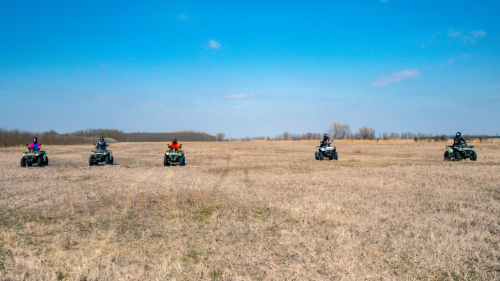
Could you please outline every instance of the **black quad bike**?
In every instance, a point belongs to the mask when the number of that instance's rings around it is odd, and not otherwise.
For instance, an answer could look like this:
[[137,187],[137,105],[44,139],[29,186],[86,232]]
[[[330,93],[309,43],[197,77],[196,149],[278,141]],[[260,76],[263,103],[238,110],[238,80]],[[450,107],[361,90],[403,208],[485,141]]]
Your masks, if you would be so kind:
[[315,159],[318,160],[323,160],[324,158],[328,158],[331,160],[338,160],[338,154],[336,150],[336,147],[332,147],[330,142],[329,142],[325,144],[322,143],[320,146],[316,147]]
[[446,151],[444,154],[444,160],[446,161],[450,161],[452,160],[457,161],[468,158],[472,161],[476,161],[477,159],[477,154],[475,151],[474,146],[468,146],[468,145],[464,143],[459,145],[453,146],[446,146]]
[[105,148],[109,145],[106,145],[106,147],[99,147],[95,150],[91,151],[91,154],[89,158],[89,166],[98,165],[99,165],[99,162],[103,162],[106,164],[113,164],[114,159],[112,153],[113,152]]
[[34,164],[38,166],[39,167],[47,166],[49,164],[49,160],[47,156],[45,151],[38,151],[32,148],[27,152],[23,152],[23,156],[21,159],[20,163],[21,167],[26,167],[26,166],[30,167],[34,165]]
[[178,163],[179,166],[184,166],[185,164],[185,156],[183,151],[179,151],[179,150],[175,148],[171,148],[171,149],[165,152],[164,161],[164,166],[169,166],[174,163]]

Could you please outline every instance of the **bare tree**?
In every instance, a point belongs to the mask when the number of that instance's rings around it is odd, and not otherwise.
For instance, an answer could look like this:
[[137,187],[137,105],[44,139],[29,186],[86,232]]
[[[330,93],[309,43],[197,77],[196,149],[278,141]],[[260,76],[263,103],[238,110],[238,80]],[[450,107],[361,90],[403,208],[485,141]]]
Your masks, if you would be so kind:
[[350,125],[348,124],[344,124],[342,125],[341,138],[343,139],[348,138],[348,137],[351,133]]
[[223,141],[225,136],[225,134],[221,132],[220,132],[216,134],[216,137],[217,141]]
[[388,140],[389,139],[389,135],[385,132],[383,132],[382,137],[383,140]]
[[375,139],[375,130],[373,128],[369,128],[365,126],[361,128],[360,127],[359,132],[361,139],[371,139],[369,140]]
[[350,125],[348,124],[342,124],[335,122],[329,126],[328,133],[332,139],[343,139],[347,137],[350,133]]
[[286,130],[283,134],[283,138],[284,140],[288,140],[289,138],[289,134]]
[[395,132],[393,132],[390,134],[390,138],[393,139],[398,139],[399,138],[399,134]]

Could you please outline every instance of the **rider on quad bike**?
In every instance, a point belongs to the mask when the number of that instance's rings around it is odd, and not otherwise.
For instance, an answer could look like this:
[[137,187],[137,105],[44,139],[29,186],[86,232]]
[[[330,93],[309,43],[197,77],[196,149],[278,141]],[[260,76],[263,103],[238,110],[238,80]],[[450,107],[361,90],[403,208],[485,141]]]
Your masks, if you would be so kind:
[[176,137],[175,136],[172,140],[172,141],[168,146],[169,149],[174,149],[174,148],[178,150],[180,153],[182,146],[183,145],[178,142],[177,141]]
[[39,144],[36,136],[35,138],[34,136],[33,141],[28,147],[30,150],[31,152],[31,150],[36,151],[40,151],[41,146],[40,142]]
[[467,144],[467,142],[461,137],[461,133],[459,132],[457,132],[455,137],[454,140],[453,147],[460,146],[462,143]]
[[320,142],[320,147],[327,146],[328,146],[329,143],[330,145],[330,141],[327,134],[324,134],[324,136],[322,140]]
[[105,142],[103,137],[100,137],[100,139],[97,145],[96,146],[97,149],[102,149],[102,150],[106,149],[107,145],[106,142]]

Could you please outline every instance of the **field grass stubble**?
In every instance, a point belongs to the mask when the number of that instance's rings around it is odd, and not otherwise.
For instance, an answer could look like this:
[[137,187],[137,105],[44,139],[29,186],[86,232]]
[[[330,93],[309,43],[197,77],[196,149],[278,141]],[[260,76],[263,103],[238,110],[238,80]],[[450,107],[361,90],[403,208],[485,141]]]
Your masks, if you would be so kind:
[[468,160],[458,163],[442,161],[444,144],[403,142],[336,142],[339,152],[339,161],[314,161],[315,142],[289,142],[184,143],[188,166],[161,167],[165,143],[121,143],[112,145],[116,166],[88,167],[88,154],[91,149],[62,146],[45,147],[52,163],[46,168],[19,168],[21,148],[2,148],[0,192],[0,278],[5,279],[162,279],[381,279],[498,279],[500,275],[499,244],[500,224],[499,143],[476,144],[479,160],[475,163]]

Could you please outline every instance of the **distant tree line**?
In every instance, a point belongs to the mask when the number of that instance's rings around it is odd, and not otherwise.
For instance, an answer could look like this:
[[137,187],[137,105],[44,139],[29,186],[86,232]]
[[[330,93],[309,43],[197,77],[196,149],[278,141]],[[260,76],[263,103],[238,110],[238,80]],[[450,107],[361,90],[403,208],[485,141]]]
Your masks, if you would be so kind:
[[162,142],[171,141],[173,137],[176,137],[179,142],[186,141],[216,141],[216,137],[208,134],[204,132],[192,131],[175,131],[177,132],[153,133],[140,132],[130,133],[125,133],[125,139],[122,141],[129,142]]
[[142,132],[126,133],[122,131],[114,129],[91,129],[76,131],[76,132],[60,134],[54,131],[42,132],[35,132],[23,131],[16,129],[9,130],[0,128],[0,147],[20,146],[31,143],[32,138],[36,136],[42,145],[65,145],[88,144],[96,143],[101,135],[105,138],[107,142],[164,142],[171,141],[174,136],[180,141],[216,141],[216,137],[203,132],[195,131],[182,131],[159,133],[150,133]]

